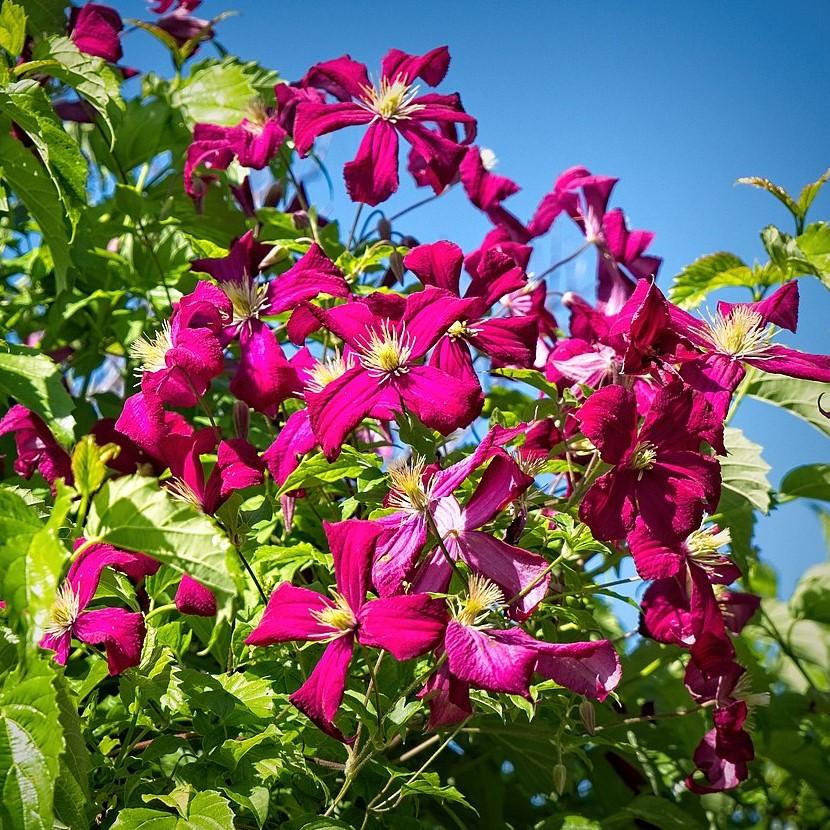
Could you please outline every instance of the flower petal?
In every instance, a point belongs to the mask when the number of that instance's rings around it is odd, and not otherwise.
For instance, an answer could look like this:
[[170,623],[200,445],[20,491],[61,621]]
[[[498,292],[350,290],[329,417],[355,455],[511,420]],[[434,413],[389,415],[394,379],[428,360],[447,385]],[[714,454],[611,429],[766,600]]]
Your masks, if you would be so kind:
[[426,653],[440,643],[447,621],[446,605],[442,600],[432,598],[425,592],[371,600],[364,605],[359,614],[357,638],[361,645],[383,649],[390,652],[398,661],[411,659]]
[[139,665],[146,630],[143,615],[120,608],[105,608],[81,612],[71,631],[76,638],[86,643],[104,645],[110,675],[118,675],[128,668]]
[[314,640],[326,634],[328,630],[312,615],[331,606],[329,602],[323,595],[305,588],[297,587],[288,582],[281,582],[272,593],[259,623],[245,640],[246,645],[265,646],[284,642]]
[[[370,125],[360,145],[356,157],[344,166],[344,178],[350,198],[354,201],[374,206],[388,199],[398,188],[398,138],[396,129],[386,120],[378,120]],[[298,118],[303,109],[305,105],[301,105],[298,111]]]
[[374,557],[377,541],[385,529],[378,523],[366,520],[351,519],[335,523],[324,522],[323,526],[334,561],[334,570],[337,588],[356,615],[365,602],[367,591],[371,583],[371,564]]

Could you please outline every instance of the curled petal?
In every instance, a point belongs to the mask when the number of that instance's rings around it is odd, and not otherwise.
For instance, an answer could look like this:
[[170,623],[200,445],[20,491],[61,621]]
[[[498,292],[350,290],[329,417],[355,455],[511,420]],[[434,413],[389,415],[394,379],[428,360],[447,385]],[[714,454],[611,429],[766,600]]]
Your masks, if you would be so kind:
[[121,608],[104,608],[83,612],[79,615],[72,630],[73,635],[80,640],[91,644],[104,645],[110,675],[118,675],[127,669],[139,664],[146,630],[142,614],[127,611]]

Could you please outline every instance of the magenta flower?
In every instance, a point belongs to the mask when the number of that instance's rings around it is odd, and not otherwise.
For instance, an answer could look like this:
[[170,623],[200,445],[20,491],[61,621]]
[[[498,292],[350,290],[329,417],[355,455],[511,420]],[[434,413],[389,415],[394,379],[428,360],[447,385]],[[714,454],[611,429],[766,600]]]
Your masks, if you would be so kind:
[[117,63],[123,56],[119,33],[123,30],[123,23],[120,14],[114,9],[106,5],[95,3],[88,3],[79,8],[72,7],[70,15],[70,38],[81,52],[101,58],[110,63]]
[[199,195],[193,184],[194,174],[199,165],[214,170],[226,170],[235,157],[242,166],[260,170],[266,167],[288,136],[275,115],[261,107],[252,111],[251,117],[243,119],[240,123],[232,127],[202,123],[194,125],[193,140],[188,148],[184,169],[184,184],[186,192],[194,199]]
[[185,573],[179,582],[174,599],[177,610],[184,614],[209,617],[215,616],[217,609],[217,602],[214,593],[205,586]]
[[325,523],[324,528],[334,560],[335,586],[330,599],[316,592],[283,582],[273,592],[260,622],[245,641],[248,645],[262,646],[285,642],[307,641],[327,644],[317,665],[302,687],[290,696],[291,702],[325,732],[339,740],[346,741],[342,733],[334,724],[334,719],[342,701],[354,644],[386,650],[398,660],[408,660],[426,653],[437,645],[443,634],[446,623],[446,612],[442,601],[433,599],[426,594],[415,594],[384,599],[365,599],[370,583],[370,565],[381,528],[376,523],[360,520],[348,520],[334,524]]
[[483,401],[481,388],[476,380],[455,377],[435,367],[418,363],[454,322],[466,315],[472,301],[455,299],[443,290],[430,287],[406,297],[378,294],[328,310],[311,308],[325,327],[342,338],[350,351],[332,360],[317,373],[318,389],[306,393],[312,429],[329,461],[337,457],[345,437],[368,415],[382,406],[391,414],[407,410],[415,414],[424,425],[445,435],[456,429],[468,426],[479,414]]
[[[509,605],[508,611],[515,619],[524,620],[530,616],[547,593],[550,580],[546,560],[541,556],[510,544],[480,529],[498,516],[506,506],[516,500],[533,482],[533,478],[520,470],[515,461],[506,454],[498,454],[490,462],[477,488],[463,509],[452,494],[438,499],[433,510],[435,525],[446,549],[452,559],[463,561],[472,572],[487,578],[498,587],[508,601],[515,596],[522,595],[517,601]],[[446,592],[452,575],[452,568],[440,546],[428,556],[413,581],[413,591]],[[400,477],[400,470],[390,472],[394,481]],[[383,572],[380,561],[375,568],[375,573]]]
[[712,433],[716,426],[710,409],[700,395],[678,383],[673,383],[657,391],[642,427],[638,428],[637,405],[634,393],[619,386],[606,387],[594,393],[576,414],[582,430],[598,449],[602,460],[613,467],[596,480],[586,493],[580,506],[580,515],[598,539],[610,541],[622,539],[631,531],[638,516],[651,533],[662,539],[674,539],[686,536],[700,526],[704,511],[715,511],[720,493],[720,467],[716,459],[699,451],[701,439]]
[[674,306],[670,308],[674,328],[692,343],[694,351],[684,356],[681,373],[686,381],[702,392],[719,416],[725,417],[733,393],[744,376],[746,365],[771,373],[830,383],[830,357],[804,353],[772,342],[774,333],[770,326],[778,326],[794,332],[797,326],[799,295],[797,282],[791,280],[764,300],[753,303],[719,303],[717,312],[707,323]]
[[[481,259],[476,275],[462,296],[473,301],[466,316],[456,321],[439,341],[431,359],[431,364],[455,376],[472,379],[476,377],[469,346],[473,346],[503,364],[530,368],[534,359],[538,328],[536,319],[530,316],[484,319],[487,313],[502,297],[521,290],[528,284],[525,273],[512,259],[495,249],[490,249]],[[460,297],[460,281],[463,258],[462,250],[452,242],[442,241],[413,248],[404,259],[404,265],[412,271],[424,285],[432,285]]]
[[[88,609],[97,589],[101,573],[106,566],[120,571],[136,582],[158,570],[159,562],[143,554],[123,551],[102,543],[96,543],[83,550],[72,563],[65,580],[57,595],[52,611],[51,620],[40,642],[41,646],[55,652],[55,661],[62,665],[66,665],[72,638],[91,644],[104,646],[110,674],[116,675],[139,663],[145,632],[144,620],[142,614],[121,608]],[[86,540],[79,538],[75,544],[76,551]]]
[[69,486],[74,482],[69,454],[57,442],[46,424],[36,415],[19,403],[9,409],[0,421],[0,436],[10,433],[14,435],[17,457],[14,463],[14,469],[17,474],[26,479],[30,479],[36,469],[49,484],[54,494],[56,481],[61,477]]
[[[398,189],[398,134],[410,143],[424,165],[428,167],[438,193],[455,177],[465,151],[463,146],[447,138],[440,128],[448,124],[464,124],[465,130],[464,145],[475,138],[475,119],[464,112],[458,95],[420,94],[415,81],[419,78],[432,87],[438,85],[446,74],[450,59],[447,47],[440,47],[422,56],[414,56],[392,49],[384,58],[378,83],[371,84],[366,66],[346,56],[314,66],[302,81],[303,86],[323,88],[338,99],[337,103],[301,102],[297,108],[294,125],[294,139],[299,152],[305,156],[318,136],[351,126],[369,126],[356,157],[345,166],[343,173],[351,200],[375,205],[389,198]],[[438,125],[432,130],[428,124]]]

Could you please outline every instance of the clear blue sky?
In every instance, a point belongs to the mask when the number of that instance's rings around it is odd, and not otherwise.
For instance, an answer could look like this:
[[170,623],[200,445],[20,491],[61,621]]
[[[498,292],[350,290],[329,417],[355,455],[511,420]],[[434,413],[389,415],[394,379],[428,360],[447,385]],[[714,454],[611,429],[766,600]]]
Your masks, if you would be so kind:
[[[654,252],[664,257],[660,283],[665,289],[676,272],[702,254],[728,249],[749,261],[764,256],[757,234],[769,222],[791,231],[786,213],[770,195],[732,184],[741,175],[763,175],[795,191],[830,167],[830,101],[828,97],[830,21],[826,2],[703,1],[692,4],[644,2],[582,4],[564,1],[521,3],[422,0],[418,3],[320,1],[304,5],[248,0],[206,0],[198,13],[207,18],[232,8],[240,14],[219,25],[219,40],[232,53],[258,61],[294,81],[312,64],[348,52],[375,71],[389,46],[416,53],[447,43],[454,59],[442,91],[460,91],[467,110],[479,119],[479,143],[496,151],[500,172],[516,180],[524,190],[509,203],[521,218],[527,216],[561,170],[577,163],[620,178],[613,204],[624,208],[633,226],[655,231]],[[765,557],[780,571],[782,595],[788,595],[802,570],[826,557],[817,518],[805,502],[784,505],[760,522],[758,538]],[[774,485],[791,466],[830,459],[827,439],[797,419],[750,400],[735,423],[764,447]],[[466,248],[476,247],[489,225],[457,192],[408,218],[404,229],[424,241],[450,237]],[[800,334],[781,340],[808,351],[829,351],[830,294],[814,280],[803,279]],[[321,181],[313,193],[323,209],[348,225],[353,211],[344,196],[338,170],[354,150],[359,131],[334,137],[325,150],[337,191],[331,199]],[[126,65],[170,71],[150,36],[136,31],[125,38]],[[563,225],[539,246],[536,269],[574,250],[579,239]],[[584,257],[558,273],[553,287],[589,291],[593,262]],[[113,0],[125,17],[152,18],[140,0]],[[830,217],[830,185],[813,206],[812,220]],[[414,202],[413,192],[404,186],[389,212]]]

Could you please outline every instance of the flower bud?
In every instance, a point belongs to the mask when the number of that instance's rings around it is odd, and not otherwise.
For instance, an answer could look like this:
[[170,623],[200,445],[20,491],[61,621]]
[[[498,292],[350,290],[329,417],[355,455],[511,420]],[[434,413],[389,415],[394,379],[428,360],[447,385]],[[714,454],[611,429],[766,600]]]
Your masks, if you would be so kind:
[[263,207],[276,207],[282,198],[283,194],[283,189],[282,184],[278,181],[274,181],[269,187],[264,197],[263,202]]
[[392,229],[392,224],[386,217],[382,217],[377,224],[377,232],[381,240],[389,241],[391,239]]
[[585,700],[579,705],[579,713],[584,726],[589,735],[594,735],[596,730],[595,711],[594,707],[591,701]]
[[567,773],[567,768],[562,763],[558,763],[553,769],[553,782],[556,793],[561,796],[564,792],[566,787],[568,774]]
[[236,438],[247,439],[250,420],[250,411],[248,405],[241,401],[235,401],[233,408],[233,421]]

